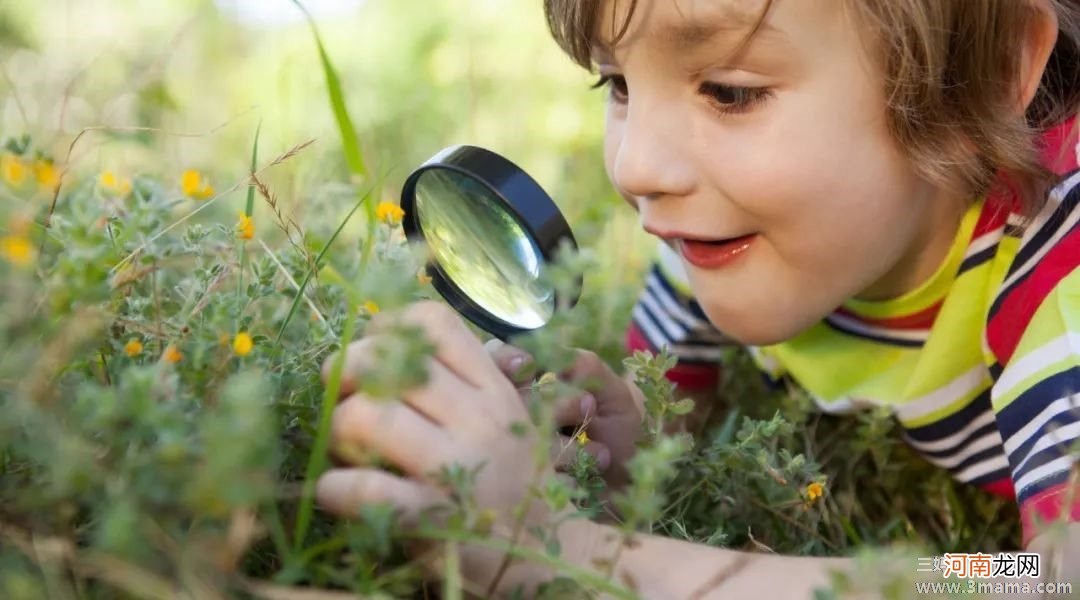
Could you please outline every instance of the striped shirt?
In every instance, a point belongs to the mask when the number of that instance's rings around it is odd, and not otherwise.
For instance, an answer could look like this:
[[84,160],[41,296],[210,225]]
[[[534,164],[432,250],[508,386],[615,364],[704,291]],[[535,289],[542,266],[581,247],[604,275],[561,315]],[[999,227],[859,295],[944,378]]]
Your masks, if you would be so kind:
[[[935,274],[918,288],[898,298],[885,301],[850,300],[795,338],[770,346],[749,348],[760,368],[772,379],[791,378],[807,391],[823,411],[837,413],[884,405],[891,407],[908,443],[931,463],[949,471],[957,479],[1019,502],[1026,545],[1037,532],[1038,522],[1066,518],[1080,522],[1080,484],[1071,476],[1080,452],[1080,268],[1080,152],[1074,120],[1048,132],[1043,139],[1046,163],[1061,177],[1038,216],[1026,219],[1008,210],[1017,200],[1007,192],[984,198],[967,209],[949,253]],[[733,344],[710,324],[692,295],[679,257],[664,244],[634,311],[627,339],[630,350],[668,348],[680,361],[668,376],[686,390],[715,385],[723,346]]]

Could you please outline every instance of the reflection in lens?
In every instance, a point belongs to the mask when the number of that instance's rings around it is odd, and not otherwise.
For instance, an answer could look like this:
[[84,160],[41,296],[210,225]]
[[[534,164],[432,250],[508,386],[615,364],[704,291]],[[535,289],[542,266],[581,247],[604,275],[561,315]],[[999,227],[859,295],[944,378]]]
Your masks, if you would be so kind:
[[443,169],[431,169],[421,174],[416,185],[416,203],[417,217],[426,242],[445,273],[466,295],[492,315],[512,325],[526,329],[537,329],[551,318],[555,305],[553,287],[541,278],[546,265],[536,244],[498,198],[485,186],[460,172]]

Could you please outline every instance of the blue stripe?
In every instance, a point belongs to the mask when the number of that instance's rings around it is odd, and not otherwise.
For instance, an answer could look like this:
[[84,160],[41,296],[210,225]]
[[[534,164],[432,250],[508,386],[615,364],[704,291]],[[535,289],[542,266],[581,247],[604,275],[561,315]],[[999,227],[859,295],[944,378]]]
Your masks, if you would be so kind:
[[[1051,403],[1061,398],[1069,397],[1080,392],[1080,367],[1075,366],[1046,378],[1023,392],[997,414],[997,421],[1003,439],[1007,440],[1023,427],[1034,419]],[[1066,411],[1048,422],[1046,426],[1063,425],[1080,421],[1080,405],[1073,411]],[[1029,447],[1039,435],[1033,435],[1016,450],[1020,457],[1026,454],[1025,448]]]
[[[1073,211],[1080,200],[1080,186],[1074,186],[1066,195],[1059,206],[1035,236],[1021,247],[1011,264],[1005,279],[1011,276],[1032,256],[1048,242],[1046,241],[1057,232],[1061,224]],[[1013,290],[1020,286],[1032,273],[1038,270],[1037,263],[1009,286],[999,290],[990,308],[988,321],[992,320],[1005,300]],[[1077,229],[1075,224],[1072,229]]]
[[992,378],[995,382],[999,379],[1004,369],[1001,364],[995,361],[988,368]]
[[[929,451],[916,448],[916,451],[925,456],[941,459],[951,457],[962,451],[966,448],[973,442],[992,432],[997,433],[997,427],[995,422],[990,422],[985,425],[976,429],[954,446],[945,449]],[[1001,447],[1000,441],[996,446]],[[1004,455],[1004,449],[1000,452]]]
[[997,457],[1004,457],[1005,453],[1001,446],[993,446],[978,452],[967,458],[954,467],[947,469],[952,473],[958,473],[972,465],[981,462]]
[[[1080,187],[1074,187],[1068,190],[1062,199],[1060,204],[1054,211],[1035,235],[1018,250],[1013,262],[1013,268],[1018,268],[1038,252],[1061,227],[1080,201]],[[1012,267],[1009,272],[1014,272]]]
[[827,326],[841,333],[855,337],[870,340],[889,345],[913,348],[921,348],[925,343],[921,340],[913,340],[901,339],[871,334],[863,332],[851,330],[835,323],[831,319],[827,318],[823,320]]
[[[1032,496],[1037,494],[1049,488],[1067,482],[1071,469],[1066,467],[1034,482],[1021,490],[1017,490],[1018,500],[1021,504]],[[1050,448],[1033,456],[1030,463],[1030,467],[1025,466],[1025,473],[1032,469],[1047,463],[1052,460],[1059,458],[1064,454],[1055,451],[1055,448]],[[1017,481],[1023,474],[1014,474],[1013,482]]]
[[905,429],[906,435],[919,442],[931,442],[954,434],[968,424],[974,421],[983,414],[992,411],[990,399],[990,388],[987,387],[962,408],[955,412],[941,419],[923,426]]
[[996,243],[967,258],[963,261],[958,272],[958,275],[962,274],[979,266],[987,262],[993,258],[998,249],[998,244]]
[[[710,333],[723,338],[730,343],[730,339],[725,336],[714,327],[697,301],[682,294],[676,290],[664,276],[658,265],[654,265],[650,275],[654,275],[659,287],[653,295],[659,305],[664,306],[658,297],[661,292],[668,298],[686,310],[695,318],[701,321],[701,328],[694,329],[688,327],[680,321],[676,320],[682,327],[687,329],[690,337],[687,339],[698,339],[704,344],[721,345],[725,341],[708,339],[707,337]],[[647,286],[644,293],[649,293]]]
[[997,481],[1003,479],[1011,479],[1011,473],[1008,468],[1003,467],[990,473],[977,477],[969,481],[969,484],[977,486],[983,486]]

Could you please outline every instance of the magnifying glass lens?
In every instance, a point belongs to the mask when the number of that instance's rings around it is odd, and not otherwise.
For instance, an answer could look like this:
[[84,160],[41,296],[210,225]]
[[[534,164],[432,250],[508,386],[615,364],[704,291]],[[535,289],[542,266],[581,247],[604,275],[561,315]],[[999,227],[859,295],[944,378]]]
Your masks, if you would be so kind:
[[448,279],[477,304],[493,316],[519,329],[537,329],[549,321],[555,311],[555,291],[545,276],[546,262],[539,247],[501,200],[484,184],[457,170],[434,168],[420,174],[415,187],[415,207],[418,225],[435,260]]

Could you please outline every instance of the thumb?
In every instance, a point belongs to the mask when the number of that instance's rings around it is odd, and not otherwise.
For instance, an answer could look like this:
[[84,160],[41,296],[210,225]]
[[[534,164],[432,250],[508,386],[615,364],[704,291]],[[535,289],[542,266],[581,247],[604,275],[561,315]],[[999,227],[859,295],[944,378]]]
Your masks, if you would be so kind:
[[523,350],[496,339],[492,339],[485,343],[486,350],[501,372],[516,385],[521,385],[532,380],[536,374],[536,370],[532,355]]

